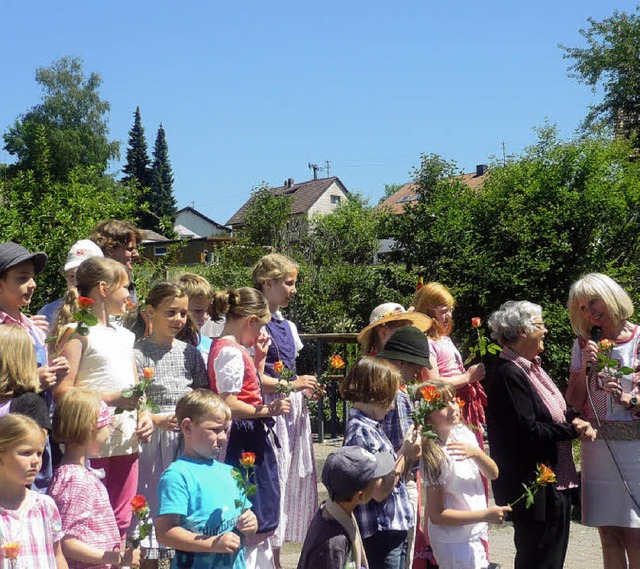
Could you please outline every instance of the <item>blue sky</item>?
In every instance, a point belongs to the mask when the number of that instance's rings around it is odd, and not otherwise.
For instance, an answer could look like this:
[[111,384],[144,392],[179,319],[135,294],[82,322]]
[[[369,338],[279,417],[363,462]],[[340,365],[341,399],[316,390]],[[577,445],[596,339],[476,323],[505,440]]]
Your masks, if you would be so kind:
[[[568,77],[558,42],[569,46],[584,45],[577,31],[587,25],[587,18],[604,19],[617,10],[632,11],[637,3],[623,0],[540,0],[534,3],[495,0],[440,2],[429,1],[327,0],[323,2],[108,1],[104,2],[3,0],[0,6],[0,86],[0,127],[3,131],[22,113],[39,101],[40,93],[34,79],[35,69],[67,54],[83,57],[86,69],[102,75],[101,94],[112,104],[109,119],[112,139],[120,140],[123,158],[136,105],[140,107],[150,149],[161,121],[166,129],[175,180],[174,190],[179,207],[192,205],[222,224],[244,203],[253,187],[265,181],[278,186],[289,176],[300,182],[313,176],[306,164],[331,160],[331,175],[338,175],[347,187],[377,202],[386,184],[406,182],[422,153],[438,153],[468,171],[502,153],[503,140],[508,154],[518,153],[536,139],[532,129],[547,119],[557,124],[563,137],[572,137],[589,104],[597,100],[587,87]],[[0,162],[11,161],[6,151],[0,149]]]

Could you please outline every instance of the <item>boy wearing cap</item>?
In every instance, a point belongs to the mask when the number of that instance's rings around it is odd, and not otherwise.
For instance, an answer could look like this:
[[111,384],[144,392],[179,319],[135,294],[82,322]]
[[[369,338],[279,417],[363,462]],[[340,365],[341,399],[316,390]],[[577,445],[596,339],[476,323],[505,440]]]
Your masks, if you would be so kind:
[[[104,257],[101,249],[91,240],[85,239],[77,242],[72,246],[68,253],[66,262],[63,269],[67,285],[67,291],[76,285],[75,276],[76,270],[84,260],[94,257]],[[48,332],[50,333],[52,329],[59,311],[64,301],[64,296],[51,302],[42,307],[37,315],[45,316],[48,326]]]
[[314,517],[309,528],[300,557],[297,569],[355,569],[368,568],[368,563],[355,517],[352,513],[358,505],[363,504],[372,499],[376,486],[380,486],[382,478],[393,472],[395,461],[392,454],[385,452],[373,454],[360,447],[346,446],[329,455],[325,463],[322,474],[322,480],[328,491],[330,499],[321,505]]

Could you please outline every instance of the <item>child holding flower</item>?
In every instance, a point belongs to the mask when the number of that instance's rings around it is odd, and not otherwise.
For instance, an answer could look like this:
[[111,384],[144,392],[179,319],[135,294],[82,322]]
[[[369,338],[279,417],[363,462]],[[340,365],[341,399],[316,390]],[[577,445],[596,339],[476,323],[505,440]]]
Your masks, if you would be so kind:
[[[171,567],[175,569],[186,567],[214,567],[218,569],[245,569],[245,553],[244,538],[257,531],[257,520],[252,510],[243,508],[246,498],[243,485],[234,478],[233,467],[216,460],[226,440],[231,418],[231,410],[220,397],[207,390],[195,389],[181,398],[176,407],[176,417],[184,439],[184,447],[182,453],[163,474],[158,487],[159,505],[156,527],[158,542],[177,551]],[[245,456],[243,460],[251,462],[251,457]]]
[[[150,336],[139,341],[134,347],[134,355],[139,377],[153,376],[145,394],[159,408],[152,415],[155,428],[150,441],[140,450],[140,474],[137,492],[147,497],[151,518],[155,517],[158,508],[157,487],[161,474],[174,460],[178,452],[180,430],[175,414],[175,406],[180,398],[193,388],[208,387],[206,368],[198,348],[175,338],[186,330],[196,330],[188,311],[189,296],[177,283],[159,282],[152,287],[146,298],[146,312],[151,331]],[[158,546],[153,530],[141,543],[147,552],[145,568],[157,567],[158,559],[171,557],[172,552]]]
[[[263,293],[268,303],[271,317],[264,330],[271,340],[266,357],[263,384],[265,402],[269,403],[283,396],[276,391],[276,384],[280,383],[291,387],[291,412],[276,418],[275,430],[281,446],[275,448],[280,485],[280,522],[272,539],[275,566],[279,567],[279,552],[283,543],[288,541],[303,542],[318,505],[316,468],[313,448],[311,427],[306,398],[319,386],[316,377],[311,375],[296,375],[296,359],[303,346],[295,324],[283,316],[280,309],[288,306],[295,295],[298,267],[290,258],[279,254],[270,254],[261,258],[253,269],[252,279],[254,287]],[[292,376],[290,380],[286,378],[287,373]]]
[[479,446],[473,434],[460,420],[460,400],[456,398],[454,386],[443,381],[429,381],[421,391],[422,400],[418,403],[417,418],[423,425],[423,447],[423,464],[427,486],[425,520],[428,516],[428,536],[436,559],[441,569],[453,569],[459,567],[485,569],[489,566],[483,541],[488,540],[487,523],[502,523],[507,512],[512,511],[509,506],[497,506],[487,507],[482,476],[492,480],[498,477],[498,466]]

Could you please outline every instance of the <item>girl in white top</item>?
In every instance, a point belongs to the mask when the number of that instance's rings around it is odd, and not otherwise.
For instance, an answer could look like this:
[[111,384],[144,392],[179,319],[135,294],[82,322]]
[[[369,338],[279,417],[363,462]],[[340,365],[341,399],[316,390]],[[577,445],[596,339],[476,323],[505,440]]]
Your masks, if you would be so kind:
[[443,408],[432,412],[429,416],[429,421],[437,435],[437,439],[423,438],[423,463],[426,485],[426,518],[428,518],[428,533],[434,554],[440,569],[485,569],[489,566],[482,540],[488,540],[488,523],[502,524],[505,514],[512,508],[496,506],[487,507],[481,474],[491,481],[499,476],[497,465],[480,448],[473,433],[460,421],[460,409],[453,385],[443,381],[436,380],[427,382],[426,386],[433,386],[447,405]]
[[[79,387],[98,392],[101,399],[111,407],[118,407],[130,410],[117,415],[110,441],[104,446],[99,459],[91,459],[92,466],[105,472],[104,483],[108,492],[122,539],[130,524],[132,512],[130,502],[137,490],[139,442],[148,442],[153,430],[153,424],[150,414],[145,411],[135,412],[139,400],[122,396],[122,390],[133,387],[138,380],[133,355],[134,334],[108,320],[111,315],[122,315],[126,309],[126,303],[129,296],[129,278],[123,265],[111,259],[103,258],[92,258],[85,261],[78,267],[76,275],[76,287],[69,290],[54,326],[53,335],[57,337],[56,347],[70,362],[69,372],[53,390],[54,400],[59,399],[71,386]],[[77,325],[74,316],[80,309],[79,298],[95,318],[96,324],[89,327],[87,336],[76,332]]]

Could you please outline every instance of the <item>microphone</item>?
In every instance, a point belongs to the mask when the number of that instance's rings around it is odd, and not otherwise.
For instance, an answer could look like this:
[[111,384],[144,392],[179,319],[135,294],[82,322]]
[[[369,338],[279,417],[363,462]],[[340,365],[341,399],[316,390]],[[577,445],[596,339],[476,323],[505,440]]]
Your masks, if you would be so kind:
[[[596,343],[597,343],[602,339],[603,331],[601,326],[594,325],[591,329],[590,334],[590,339]],[[592,362],[587,362],[586,369],[586,375],[589,376],[592,371]]]

